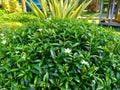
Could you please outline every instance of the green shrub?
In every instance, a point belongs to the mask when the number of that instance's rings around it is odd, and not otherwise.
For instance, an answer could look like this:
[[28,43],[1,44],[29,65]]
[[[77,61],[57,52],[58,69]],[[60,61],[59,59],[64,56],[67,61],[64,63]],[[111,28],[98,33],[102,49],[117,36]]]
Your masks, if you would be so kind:
[[25,25],[27,27],[16,30],[11,32],[7,32],[3,31],[0,35],[0,89],[22,90],[52,90],[50,89],[59,90],[119,90],[120,88],[120,36],[116,33],[111,30],[107,31],[106,28],[102,28],[102,27],[87,23],[80,20],[70,20],[57,20],[59,19],[55,20],[32,21]]

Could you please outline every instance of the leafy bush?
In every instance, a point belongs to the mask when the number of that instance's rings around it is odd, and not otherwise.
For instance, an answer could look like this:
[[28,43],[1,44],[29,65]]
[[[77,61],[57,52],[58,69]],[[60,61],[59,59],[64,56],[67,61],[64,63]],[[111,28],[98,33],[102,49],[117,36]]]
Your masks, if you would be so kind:
[[52,90],[50,89],[59,90],[115,90],[119,90],[120,88],[120,36],[113,32],[111,28],[109,31],[101,27],[91,24],[89,24],[80,20],[67,20],[61,19],[51,20],[47,20],[49,19],[41,21],[32,21],[25,25],[26,27],[19,30],[11,31],[13,32],[2,31],[0,35],[0,89],[23,90],[23,89],[32,90]]

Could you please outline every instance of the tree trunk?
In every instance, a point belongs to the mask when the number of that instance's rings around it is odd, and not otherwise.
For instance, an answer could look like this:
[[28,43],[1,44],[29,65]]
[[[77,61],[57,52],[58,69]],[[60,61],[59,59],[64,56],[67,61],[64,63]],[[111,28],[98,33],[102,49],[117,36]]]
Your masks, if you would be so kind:
[[0,0],[0,7],[2,7],[2,0]]
[[22,8],[23,12],[27,13],[26,12],[28,11],[26,9],[26,5],[25,0],[21,0],[22,4]]
[[88,5],[86,9],[89,11],[87,12],[95,12],[99,9],[99,5],[98,0],[92,0],[92,2]]

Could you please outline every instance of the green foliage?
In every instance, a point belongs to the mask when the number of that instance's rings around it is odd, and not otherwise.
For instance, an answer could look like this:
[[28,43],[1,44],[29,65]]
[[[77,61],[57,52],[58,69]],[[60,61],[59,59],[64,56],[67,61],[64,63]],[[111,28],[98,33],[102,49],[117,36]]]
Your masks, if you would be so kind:
[[8,29],[4,30],[5,28],[1,28],[0,39],[0,89],[23,90],[52,90],[50,89],[59,90],[115,90],[119,90],[120,88],[120,36],[118,35],[110,29],[106,31],[106,29],[96,25],[86,23],[81,20],[77,20],[59,19],[52,20],[46,19],[48,20],[36,21],[30,21],[24,25],[27,27],[19,29],[13,29],[15,30]]
[[89,4],[92,0],[84,0],[79,6],[79,0],[39,0],[41,7],[42,5],[42,10],[39,9],[35,3],[31,0],[29,0],[31,1],[26,3],[30,6],[30,7],[36,16],[40,17],[41,19],[45,19],[49,17],[50,16],[53,18],[77,18],[82,12]]
[[2,5],[4,9],[8,12],[22,12],[22,9],[19,4],[17,0],[3,0],[3,1]]
[[25,14],[21,13],[16,13],[18,12],[10,13],[6,13],[5,10],[0,9],[0,25],[4,23],[9,23],[16,22],[23,23],[32,21],[36,20],[40,20],[38,18],[31,13],[23,13]]

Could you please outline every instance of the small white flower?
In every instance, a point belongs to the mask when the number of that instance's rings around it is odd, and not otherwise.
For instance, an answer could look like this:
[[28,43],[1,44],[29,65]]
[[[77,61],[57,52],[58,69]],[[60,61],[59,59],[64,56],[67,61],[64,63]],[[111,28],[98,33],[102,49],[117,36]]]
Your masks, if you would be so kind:
[[84,60],[80,63],[88,66],[89,66],[89,63],[86,61]]
[[23,59],[25,60],[26,57],[23,55],[22,58]]
[[111,65],[115,68],[116,66],[116,64]]
[[1,44],[2,42],[2,44],[6,44],[6,40],[2,40]]
[[92,83],[95,84],[96,83],[95,80],[92,80]]
[[17,36],[13,36],[14,40],[16,37]]
[[1,36],[3,37],[4,35],[2,32],[0,35]]
[[47,20],[51,20],[51,18],[47,18]]
[[71,53],[71,50],[68,48],[63,51],[66,53]]
[[19,51],[14,52],[17,54],[21,52]]
[[43,31],[41,30],[43,29],[38,29],[39,32]]

